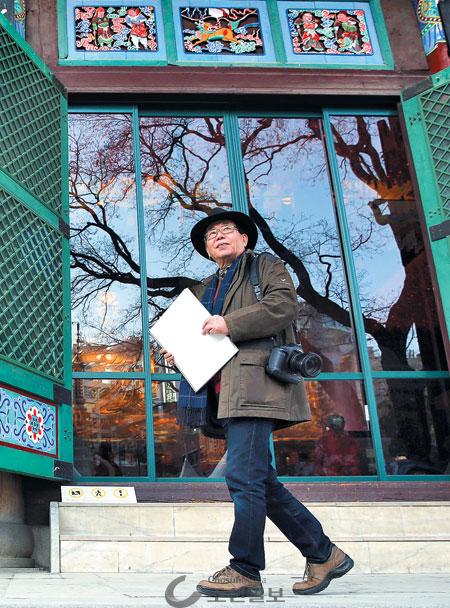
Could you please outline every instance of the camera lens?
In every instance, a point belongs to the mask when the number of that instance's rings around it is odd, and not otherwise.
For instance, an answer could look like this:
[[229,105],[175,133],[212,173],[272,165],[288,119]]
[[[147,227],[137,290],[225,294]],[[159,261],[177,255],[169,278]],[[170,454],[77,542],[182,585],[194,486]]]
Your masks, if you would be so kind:
[[294,372],[299,373],[303,377],[309,378],[316,377],[321,372],[322,364],[321,357],[315,353],[294,353],[289,360],[289,368]]

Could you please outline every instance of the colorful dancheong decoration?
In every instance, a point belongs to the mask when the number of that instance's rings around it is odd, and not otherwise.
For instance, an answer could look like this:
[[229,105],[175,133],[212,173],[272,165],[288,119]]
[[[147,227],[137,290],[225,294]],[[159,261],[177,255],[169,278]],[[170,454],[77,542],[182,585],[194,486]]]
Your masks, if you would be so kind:
[[0,445],[38,453],[53,457],[57,457],[57,405],[42,401],[29,395],[16,392],[6,387],[0,386]]
[[316,9],[305,10],[288,8],[286,11],[293,52],[297,54],[360,55],[373,55],[373,49],[370,39],[364,10],[358,9],[353,10],[347,9],[336,10]]
[[439,11],[438,0],[411,0],[416,12],[417,19],[422,38],[423,45],[429,68],[432,73],[436,73],[450,66],[450,57],[444,28]]
[[426,55],[431,54],[437,47],[438,43],[445,43],[446,40],[442,22],[440,16],[437,1],[435,0],[413,0],[413,6],[415,7],[420,30],[421,32],[424,49]]
[[25,39],[25,35],[26,31],[25,32],[26,16],[26,0],[14,0],[14,26],[17,32]]
[[87,51],[117,51],[139,51],[156,52],[158,48],[158,42],[156,28],[155,7],[151,6],[140,7],[134,6],[77,6],[75,10],[75,45],[78,50]]
[[182,6],[179,8],[182,27],[184,49],[187,54],[212,54],[249,55],[254,56],[263,55],[265,51],[262,33],[260,14],[258,8],[241,8],[229,7],[225,8],[192,6],[186,7]]

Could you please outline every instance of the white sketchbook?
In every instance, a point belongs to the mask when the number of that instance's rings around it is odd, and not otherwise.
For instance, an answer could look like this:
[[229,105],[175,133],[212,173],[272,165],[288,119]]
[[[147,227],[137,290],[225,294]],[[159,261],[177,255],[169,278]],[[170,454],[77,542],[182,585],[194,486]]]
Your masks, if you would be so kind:
[[238,348],[232,343],[228,336],[213,334],[202,335],[202,328],[204,321],[211,316],[207,310],[188,288],[184,290],[150,329],[151,336],[165,349],[174,355],[176,365],[195,392],[201,388],[238,352]]

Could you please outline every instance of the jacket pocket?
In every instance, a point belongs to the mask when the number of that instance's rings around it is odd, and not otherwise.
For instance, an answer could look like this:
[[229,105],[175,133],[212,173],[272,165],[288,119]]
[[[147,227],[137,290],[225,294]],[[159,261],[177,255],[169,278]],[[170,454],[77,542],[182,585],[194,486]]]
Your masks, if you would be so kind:
[[279,382],[268,375],[265,371],[265,367],[269,354],[254,351],[243,353],[240,362],[240,386],[239,405],[242,407],[252,407],[276,409],[285,409],[289,386]]

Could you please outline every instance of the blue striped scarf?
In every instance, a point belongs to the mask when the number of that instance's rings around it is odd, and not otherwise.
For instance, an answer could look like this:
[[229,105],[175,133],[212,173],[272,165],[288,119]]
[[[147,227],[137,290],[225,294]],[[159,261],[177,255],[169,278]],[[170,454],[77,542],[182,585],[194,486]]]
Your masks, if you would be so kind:
[[[208,388],[207,384],[196,393],[183,377],[180,384],[177,408],[177,422],[183,426],[192,428],[202,426],[207,424]],[[214,297],[216,290],[219,276],[218,271],[208,285],[201,300],[206,309],[213,315],[221,313],[225,297],[230,285],[240,258],[237,258],[228,269],[222,280],[216,300],[214,301]]]

